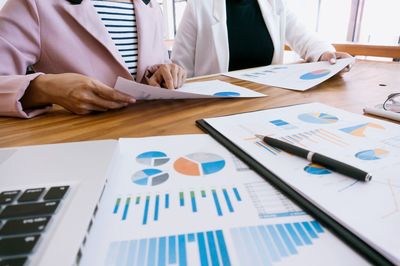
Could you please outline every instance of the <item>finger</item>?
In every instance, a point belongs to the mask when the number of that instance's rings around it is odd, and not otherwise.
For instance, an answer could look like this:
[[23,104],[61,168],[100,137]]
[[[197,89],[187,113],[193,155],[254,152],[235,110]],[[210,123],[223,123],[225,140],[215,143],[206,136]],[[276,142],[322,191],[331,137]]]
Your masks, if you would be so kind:
[[327,53],[327,58],[326,62],[327,61],[331,64],[335,64],[337,60],[336,55],[335,53],[329,52],[331,53]]
[[174,89],[178,88],[179,86],[179,72],[180,68],[176,65],[174,65],[176,64],[172,65],[171,69],[171,73],[173,80]]
[[155,87],[161,87],[161,85],[157,80],[156,75],[154,75],[148,80],[148,84]]
[[179,87],[182,87],[185,81],[186,77],[186,73],[181,67],[179,74]]
[[96,80],[92,80],[94,85],[93,89],[96,94],[104,99],[109,100],[116,102],[127,103],[135,103],[136,101],[134,98],[130,96],[120,92],[110,87],[109,87],[102,83]]
[[161,68],[160,70],[160,74],[162,77],[162,79],[166,88],[171,90],[175,88],[174,86],[173,79],[173,78],[170,71],[169,72],[169,68]]

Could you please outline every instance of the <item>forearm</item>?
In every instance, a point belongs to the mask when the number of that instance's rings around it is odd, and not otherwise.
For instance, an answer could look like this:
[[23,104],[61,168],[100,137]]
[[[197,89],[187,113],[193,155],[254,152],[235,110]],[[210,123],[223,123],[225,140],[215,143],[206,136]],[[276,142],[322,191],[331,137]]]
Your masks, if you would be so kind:
[[20,100],[21,103],[24,109],[31,109],[51,105],[52,103],[48,93],[47,92],[48,89],[52,89],[46,85],[46,81],[49,77],[49,75],[40,75],[35,79],[31,81],[23,96]]

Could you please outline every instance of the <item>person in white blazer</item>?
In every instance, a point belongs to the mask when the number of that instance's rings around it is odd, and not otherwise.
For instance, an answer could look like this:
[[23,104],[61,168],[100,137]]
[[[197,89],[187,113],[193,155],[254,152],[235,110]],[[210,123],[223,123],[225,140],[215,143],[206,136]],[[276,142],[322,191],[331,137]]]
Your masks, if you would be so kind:
[[[172,61],[184,68],[187,72],[188,77],[213,74],[229,71],[229,46],[228,37],[226,0],[188,0],[187,5],[178,30],[175,40],[172,53]],[[333,46],[318,39],[313,33],[309,31],[301,24],[293,13],[288,10],[284,0],[258,0],[258,4],[264,21],[272,41],[274,49],[271,64],[282,64],[285,44],[287,44],[304,59],[308,61],[328,61],[334,64],[337,59],[351,56],[346,53],[336,52]]]

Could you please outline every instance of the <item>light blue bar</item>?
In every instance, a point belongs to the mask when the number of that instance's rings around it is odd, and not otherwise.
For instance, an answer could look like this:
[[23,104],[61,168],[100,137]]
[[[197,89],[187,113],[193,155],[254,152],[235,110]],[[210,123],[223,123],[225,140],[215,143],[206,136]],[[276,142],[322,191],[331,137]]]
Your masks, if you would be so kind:
[[295,228],[296,230],[300,235],[300,236],[305,244],[308,245],[312,245],[312,243],[308,236],[299,223],[294,223]]
[[156,195],[155,207],[154,214],[154,221],[158,221],[159,211],[159,204],[160,198],[159,200],[159,195]]
[[186,243],[185,245],[185,235],[180,235],[178,236],[179,260],[179,266],[186,266],[187,264]]
[[195,234],[194,233],[190,233],[189,235],[188,233],[188,242],[194,242],[195,240]]
[[141,239],[139,242],[139,246],[137,262],[136,265],[145,265],[145,263],[147,252],[147,239]]
[[[158,257],[158,266],[165,266],[166,264],[166,237],[162,237],[160,238],[159,239]],[[129,265],[131,265],[130,263]]]
[[207,231],[206,233],[207,237],[207,241],[209,249],[211,260],[211,264],[214,266],[219,266],[218,253],[216,249],[215,241],[214,239],[213,232],[211,231]]
[[264,250],[264,246],[260,237],[257,231],[256,227],[250,227],[249,230],[255,245],[254,247],[254,251],[258,251],[253,255],[258,258],[261,263],[259,264],[262,265],[272,265],[270,261],[270,258],[268,258],[266,250]]
[[234,228],[230,230],[231,235],[235,248],[236,252],[236,256],[238,257],[240,263],[237,265],[247,265],[249,264],[248,257],[246,252],[245,245],[242,240],[241,237],[239,230],[240,229]]
[[207,251],[205,242],[205,238],[203,233],[197,233],[197,237],[199,253],[200,257],[201,266],[206,266],[210,265],[208,263]]
[[316,221],[311,221],[311,223],[316,231],[319,233],[324,233],[324,230],[320,224]]
[[293,255],[298,254],[298,253],[294,245],[287,234],[282,224],[278,224],[277,227],[278,231],[286,246],[289,251],[289,253]]
[[116,201],[116,202],[113,212],[115,215],[118,211],[119,207],[121,199],[122,198],[118,198]]
[[294,242],[297,246],[303,246],[303,243],[302,242],[293,228],[292,225],[287,223],[286,225],[285,223],[285,226],[291,237]]
[[194,191],[191,191],[190,194],[192,208],[192,212],[197,212],[197,208],[195,196]]
[[234,193],[237,200],[238,201],[242,201],[241,197],[237,189],[238,188],[233,188]]
[[288,255],[281,240],[278,235],[274,227],[275,226],[269,225],[268,224],[267,228],[269,232],[271,235],[276,247],[277,247],[279,254],[284,257],[287,257]]
[[126,265],[134,265],[135,259],[136,251],[138,244],[137,246],[138,241],[136,240],[131,240],[129,246],[128,256]]
[[126,263],[127,254],[128,250],[128,241],[121,241],[120,244],[119,251],[116,259],[117,265],[125,265]]
[[215,190],[212,190],[212,193],[213,197],[217,212],[218,216],[222,216],[223,215],[222,212],[220,204],[218,198],[217,194]]
[[148,196],[146,196],[145,208],[144,210],[143,221],[143,225],[147,224],[148,214],[149,207],[150,197]]
[[261,235],[264,241],[263,241],[268,251],[268,252],[271,256],[273,262],[277,262],[280,261],[280,257],[275,249],[275,248],[269,235],[265,227],[263,226],[258,226],[257,228]]
[[127,215],[128,213],[130,202],[130,198],[129,196],[126,200],[123,214],[122,220],[126,220]]
[[168,260],[169,264],[176,264],[177,260],[176,253],[176,236],[169,236],[168,241]]
[[230,266],[231,264],[227,248],[222,230],[217,230],[216,232],[217,240],[221,257],[222,259],[222,264],[225,266]]
[[150,241],[149,246],[149,250],[147,258],[148,258],[148,262],[147,265],[150,266],[155,266],[156,256],[156,248],[157,240],[156,238],[152,238],[148,241]]
[[233,205],[232,207],[231,201],[228,194],[226,189],[223,189],[223,194],[227,204],[229,212],[234,212]]
[[308,222],[302,222],[303,225],[308,233],[311,237],[312,238],[318,238],[318,236],[315,232],[311,226]]
[[118,251],[119,246],[120,242],[112,242],[110,245],[107,256],[106,260],[106,264],[109,265],[115,264],[115,261],[117,257]]
[[165,197],[165,208],[168,209],[169,207],[169,194],[166,194]]
[[243,243],[242,247],[243,249],[243,246],[246,251],[246,260],[249,261],[245,264],[248,265],[260,265],[260,261],[258,260],[257,253],[255,250],[254,245],[255,247],[255,243],[253,243],[253,240],[250,233],[248,232],[248,228],[239,228],[240,235]]

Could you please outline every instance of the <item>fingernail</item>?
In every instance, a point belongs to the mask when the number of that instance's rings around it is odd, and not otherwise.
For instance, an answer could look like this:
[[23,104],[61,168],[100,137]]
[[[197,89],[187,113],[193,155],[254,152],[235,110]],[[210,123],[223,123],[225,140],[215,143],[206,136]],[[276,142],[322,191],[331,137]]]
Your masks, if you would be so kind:
[[132,98],[130,98],[129,101],[129,103],[135,103],[136,101],[136,99]]
[[331,58],[330,61],[331,64],[335,64],[336,63],[336,59],[335,58]]

